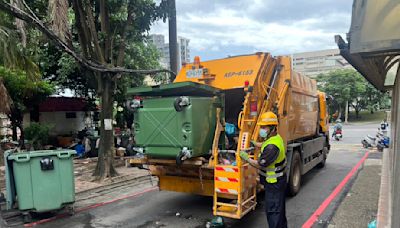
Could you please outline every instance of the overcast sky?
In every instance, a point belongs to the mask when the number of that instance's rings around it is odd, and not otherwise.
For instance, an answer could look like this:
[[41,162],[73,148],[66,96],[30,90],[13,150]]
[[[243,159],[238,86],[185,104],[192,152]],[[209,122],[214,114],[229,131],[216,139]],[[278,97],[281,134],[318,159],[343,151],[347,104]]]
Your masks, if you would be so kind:
[[[336,48],[333,35],[340,34],[344,38],[350,27],[352,0],[176,0],[178,36],[182,36],[190,39],[191,59],[198,54],[203,60],[223,58],[229,55],[233,55],[253,53],[258,51],[269,52],[275,55],[288,54],[300,52]],[[161,21],[153,26],[150,33],[163,34],[168,41],[168,24]]]

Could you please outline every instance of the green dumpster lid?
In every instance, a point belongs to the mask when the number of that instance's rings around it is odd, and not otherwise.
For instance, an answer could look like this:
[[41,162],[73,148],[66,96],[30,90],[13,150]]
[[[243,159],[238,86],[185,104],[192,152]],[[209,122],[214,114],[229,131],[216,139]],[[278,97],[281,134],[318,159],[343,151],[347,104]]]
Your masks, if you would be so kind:
[[130,95],[156,96],[180,96],[184,95],[189,96],[213,96],[219,93],[221,91],[214,87],[206,85],[193,82],[177,82],[179,83],[174,83],[162,85],[154,86],[148,86],[132,88],[128,89],[127,94]]
[[38,150],[38,151],[18,152],[11,153],[8,157],[8,160],[23,161],[27,161],[31,159],[29,158],[37,157],[56,156],[60,158],[68,158],[77,153],[73,150]]

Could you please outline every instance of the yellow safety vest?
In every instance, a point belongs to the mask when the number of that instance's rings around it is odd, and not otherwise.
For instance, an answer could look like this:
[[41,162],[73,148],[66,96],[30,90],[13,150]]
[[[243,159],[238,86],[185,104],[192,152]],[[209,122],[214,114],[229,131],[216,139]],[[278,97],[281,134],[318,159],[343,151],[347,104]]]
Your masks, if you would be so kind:
[[277,178],[283,176],[286,170],[286,155],[284,146],[284,142],[282,138],[278,133],[276,136],[271,137],[268,139],[262,144],[261,151],[262,153],[264,150],[264,148],[270,144],[277,146],[279,150],[279,154],[277,158],[274,162],[264,169],[267,183],[275,183],[277,182]]

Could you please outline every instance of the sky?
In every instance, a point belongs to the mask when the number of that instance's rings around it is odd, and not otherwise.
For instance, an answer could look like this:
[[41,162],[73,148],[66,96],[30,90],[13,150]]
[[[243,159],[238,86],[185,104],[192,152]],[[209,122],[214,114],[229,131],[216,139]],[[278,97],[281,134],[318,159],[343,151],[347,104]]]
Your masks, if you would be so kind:
[[[191,59],[195,56],[200,56],[202,60],[207,60],[242,54],[248,54],[260,51],[269,52],[273,55],[283,55],[301,52],[337,48],[333,36],[338,34],[345,38],[350,26],[351,18],[352,0],[176,0],[178,35],[190,39]],[[159,21],[152,26],[150,34],[164,34],[168,41],[168,24]]]

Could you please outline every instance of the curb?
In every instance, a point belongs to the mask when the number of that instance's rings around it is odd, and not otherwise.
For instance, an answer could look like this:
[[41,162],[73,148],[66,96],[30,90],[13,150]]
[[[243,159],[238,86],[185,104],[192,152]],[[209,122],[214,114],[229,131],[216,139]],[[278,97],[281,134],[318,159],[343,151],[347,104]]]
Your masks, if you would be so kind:
[[120,176],[116,178],[117,181],[109,183],[105,185],[91,188],[82,190],[83,191],[78,191],[77,190],[76,195],[84,194],[88,192],[99,190],[101,190],[105,188],[107,188],[111,186],[119,185],[119,184],[140,179],[144,177],[152,177],[152,175],[148,174],[145,175],[140,175],[128,178],[126,178],[130,176]]

